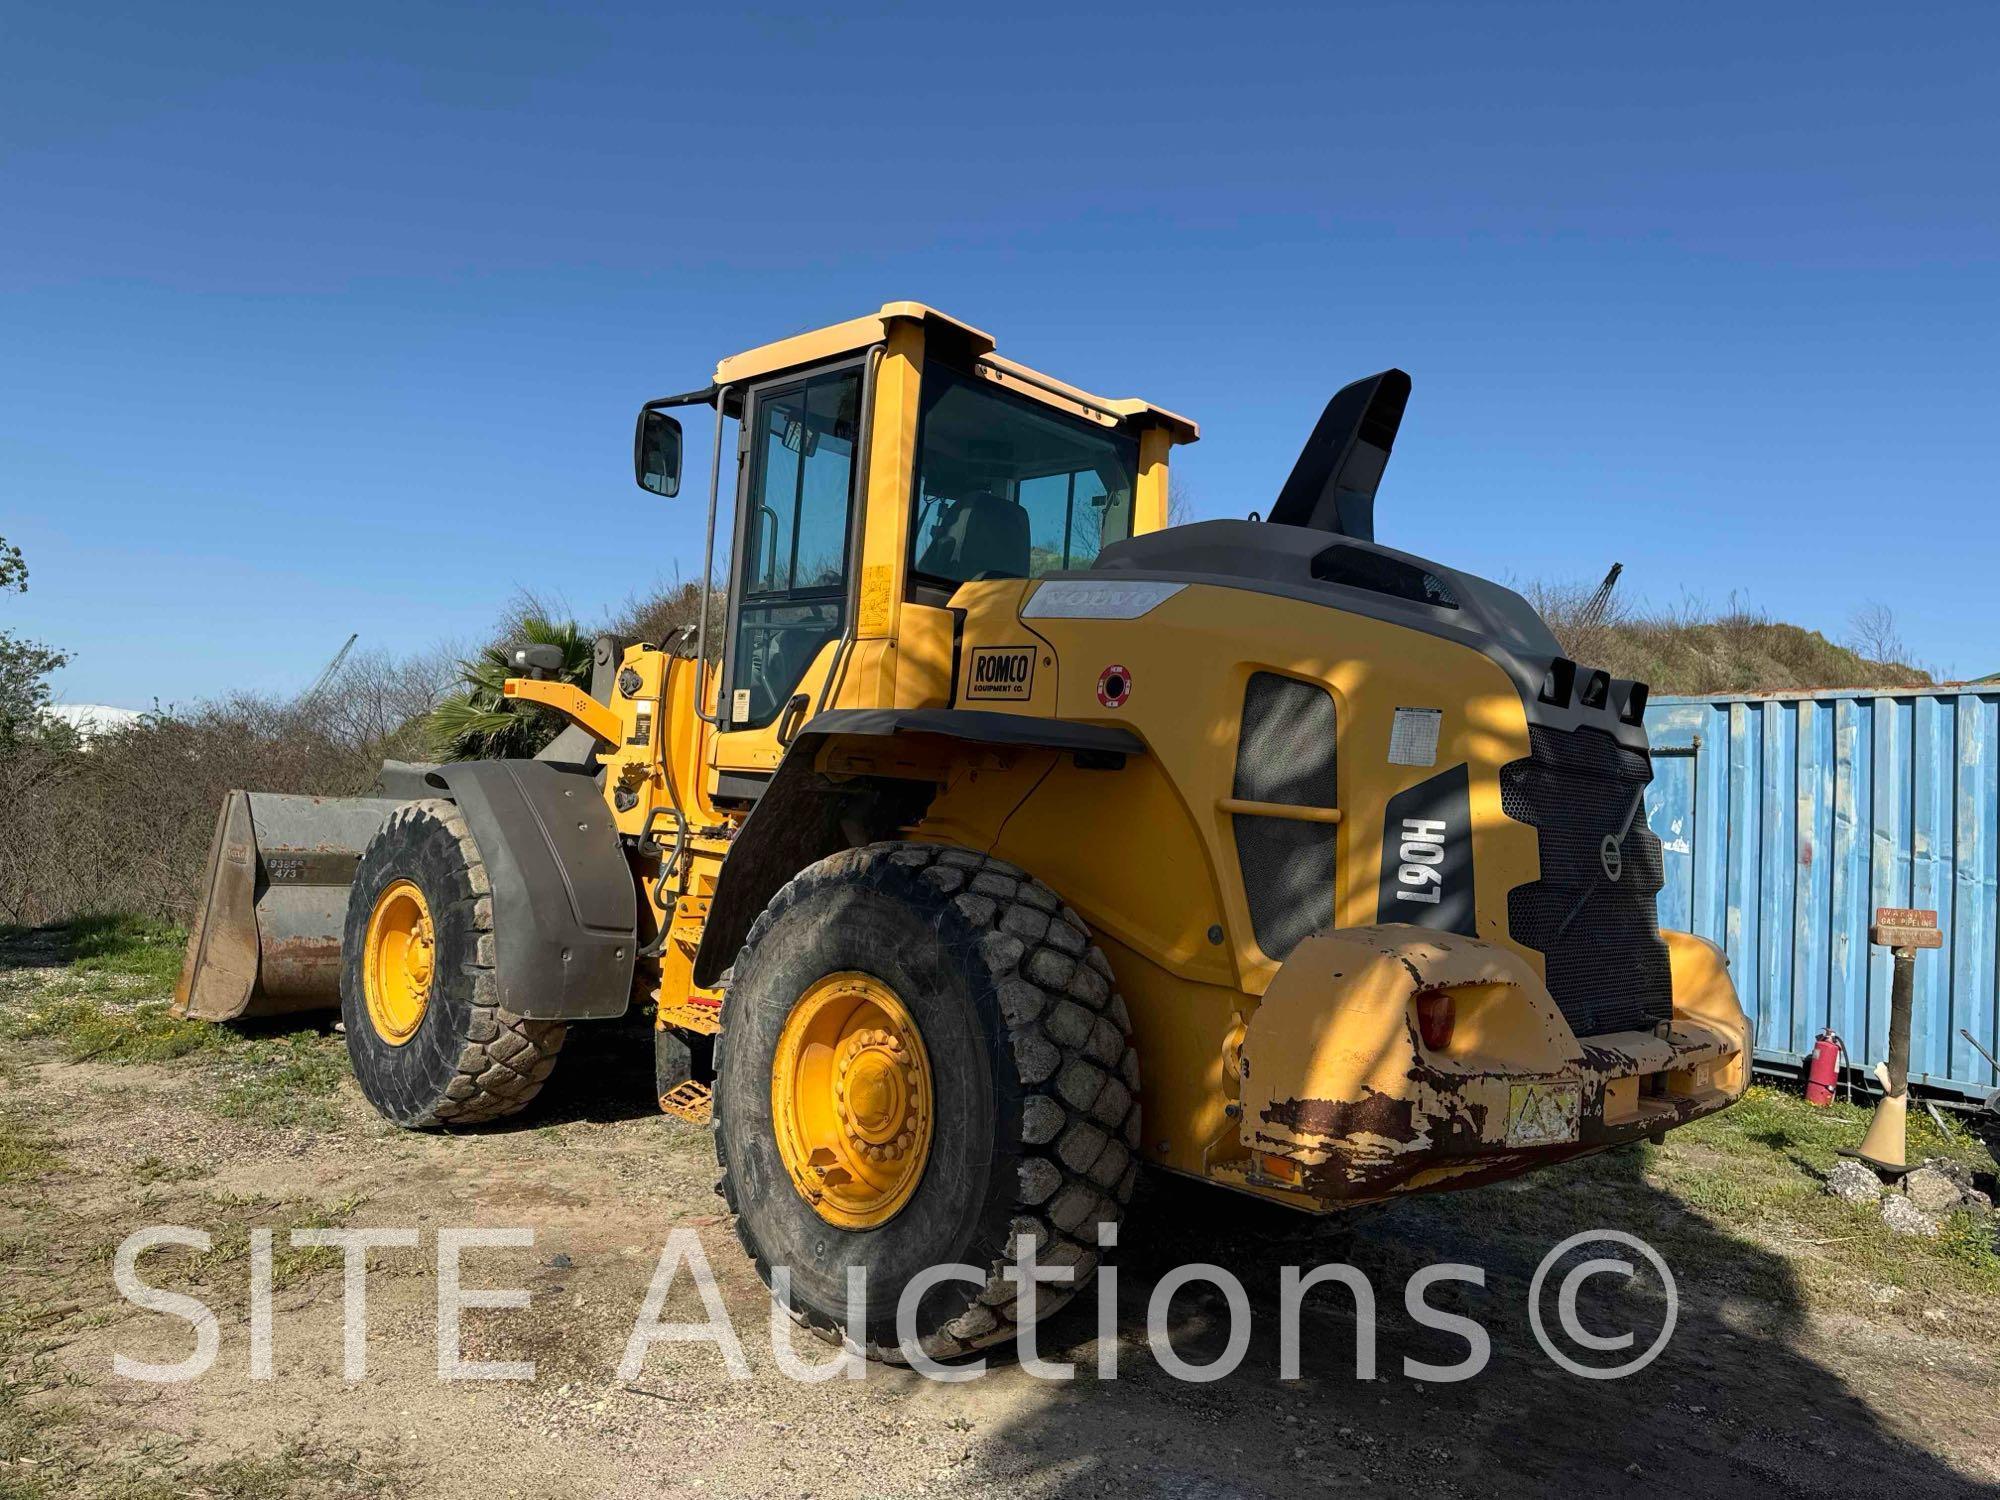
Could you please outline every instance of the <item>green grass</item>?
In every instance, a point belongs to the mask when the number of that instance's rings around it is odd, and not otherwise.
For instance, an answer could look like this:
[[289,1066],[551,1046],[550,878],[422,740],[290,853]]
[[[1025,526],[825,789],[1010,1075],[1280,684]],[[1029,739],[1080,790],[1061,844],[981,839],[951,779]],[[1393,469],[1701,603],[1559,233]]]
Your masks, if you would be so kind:
[[[207,1251],[179,1248],[154,1251],[163,1260],[178,1256],[171,1274],[211,1293],[210,1302],[227,1302],[243,1292],[252,1228],[276,1226],[272,1244],[272,1287],[281,1292],[312,1273],[339,1270],[344,1264],[343,1252],[337,1247],[292,1245],[289,1235],[292,1229],[341,1227],[364,1201],[358,1194],[334,1204],[314,1204],[256,1194],[208,1194],[188,1221],[209,1231],[212,1243]],[[108,1238],[93,1249],[92,1261],[109,1266],[119,1242]]]
[[311,1030],[278,1035],[246,1034],[223,1025],[172,1019],[161,1001],[128,1005],[106,998],[82,996],[44,1002],[36,1008],[13,1013],[0,1012],[0,1038],[57,1041],[66,1060],[134,1064],[196,1059],[212,1063],[221,1073],[214,1087],[193,1095],[224,1117],[250,1119],[273,1125],[330,1125],[337,1119],[330,1100],[348,1068],[340,1040]]
[[178,975],[185,934],[180,928],[129,917],[82,918],[59,928],[0,933],[0,965],[5,963],[6,949],[31,942],[61,962],[54,979],[29,985],[17,982],[0,992],[0,1041],[52,1042],[66,1061],[132,1064],[195,1061],[213,1065],[214,1083],[190,1094],[220,1115],[278,1126],[327,1126],[337,1121],[331,1098],[348,1069],[339,1039],[310,1030],[276,1034],[172,1017],[167,997]]
[[212,1023],[177,1020],[169,1015],[167,1001],[146,999],[131,1004],[120,998],[91,995],[52,996],[0,1011],[0,1037],[16,1040],[55,1040],[67,1061],[165,1062],[197,1053],[222,1051],[237,1043],[238,1035]]
[[61,1157],[24,1109],[0,1104],[0,1185],[31,1183],[62,1166]]
[[35,965],[6,986],[0,1010],[0,1040],[57,1040],[68,1060],[164,1061],[228,1045],[229,1034],[211,1025],[176,1020],[168,1014],[168,1001],[178,975],[187,933],[181,928],[130,916],[92,916],[48,929],[0,931],[0,973],[25,961]]
[[156,1155],[148,1153],[132,1165],[129,1175],[131,1181],[142,1186],[171,1185],[194,1180],[209,1174],[210,1168],[200,1163],[171,1163]]
[[[279,1128],[337,1124],[333,1095],[348,1070],[340,1038],[309,1030],[281,1034],[173,1019],[167,1001],[178,975],[185,934],[175,927],[128,918],[93,918],[49,930],[0,929],[0,1042],[38,1044],[6,1048],[0,1080],[19,1079],[46,1057],[116,1064],[165,1064],[187,1072],[183,1097],[225,1117]],[[77,1319],[77,1277],[106,1285],[116,1238],[76,1243],[55,1276],[23,1274],[48,1255],[42,1241],[12,1235],[0,1244],[0,1435],[0,1500],[48,1500],[82,1494],[128,1500],[176,1500],[191,1495],[224,1500],[288,1500],[292,1497],[371,1497],[400,1492],[407,1482],[396,1462],[300,1442],[275,1453],[190,1465],[179,1445],[141,1433],[106,1429],[101,1418],[78,1409],[40,1349]],[[181,1257],[179,1270],[217,1306],[243,1293],[252,1226],[274,1224],[273,1284],[280,1289],[341,1268],[339,1249],[292,1246],[288,1229],[347,1223],[360,1199],[324,1204],[174,1190],[208,1172],[146,1153],[131,1166],[130,1181],[144,1189],[196,1194],[181,1217],[210,1229],[210,1251],[157,1252]],[[0,1081],[0,1184],[11,1207],[62,1192],[61,1174],[84,1171],[83,1158],[65,1162],[33,1112],[7,1098],[8,1082]]]
[[64,926],[64,950],[70,969],[84,973],[120,975],[145,981],[149,987],[169,994],[178,980],[188,935],[184,928],[128,915],[107,915],[79,918]]
[[144,1000],[132,1005],[113,997],[78,994],[0,1010],[0,1039],[54,1041],[67,1061],[127,1064],[202,1060],[214,1064],[222,1074],[215,1086],[194,1095],[220,1115],[276,1125],[329,1125],[337,1119],[330,1100],[347,1070],[344,1048],[338,1039],[312,1031],[263,1036],[208,1022],[176,1020],[168,1014],[165,1002]]
[[362,1500],[404,1492],[394,1469],[357,1452],[336,1452],[300,1441],[272,1458],[244,1457],[202,1466],[175,1475],[176,1487],[169,1492],[176,1500],[190,1492],[219,1500]]
[[2000,1288],[2000,1248],[1996,1248],[1995,1226],[1989,1218],[1961,1210],[1949,1216],[1944,1223],[1937,1245],[1940,1254],[1962,1262],[1991,1279],[1996,1288]]
[[[1824,1191],[1824,1174],[1863,1136],[1870,1111],[1859,1107],[1811,1108],[1796,1094],[1759,1084],[1731,1109],[1669,1134],[1663,1145],[1638,1145],[1541,1171],[1477,1191],[1416,1200],[1397,1209],[1398,1233],[1418,1244],[1455,1237],[1541,1249],[1586,1225],[1611,1225],[1643,1236],[1690,1283],[1711,1294],[1779,1307],[1809,1306],[1872,1320],[1910,1321],[1943,1304],[1978,1339],[2000,1336],[2000,1254],[1994,1249],[1995,1220],[1963,1212],[1949,1217],[1935,1239],[1898,1237],[1884,1224],[1877,1209],[1853,1207]],[[1910,1159],[1949,1156],[1986,1175],[1996,1170],[1992,1155],[1962,1131],[1947,1138],[1922,1114],[1909,1119]]]
[[[1875,1285],[1988,1298],[2000,1293],[2000,1253],[1995,1253],[1995,1221],[1963,1211],[1948,1217],[1936,1239],[1899,1237],[1887,1228],[1876,1208],[1850,1206],[1824,1192],[1823,1177],[1839,1160],[1839,1148],[1859,1144],[1871,1110],[1839,1103],[1821,1110],[1782,1090],[1756,1085],[1731,1109],[1675,1133],[1649,1160],[1646,1175],[1730,1234],[1755,1233],[1795,1250],[1810,1279],[1827,1286],[1863,1280]],[[1908,1130],[1908,1158],[1950,1157],[1985,1175],[1996,1171],[1993,1156],[1963,1130],[1947,1136],[1922,1112],[1910,1115]]]
[[82,1494],[115,1500],[370,1500],[406,1492],[407,1479],[396,1462],[298,1440],[269,1456],[247,1456],[200,1464],[185,1464],[177,1444],[154,1440],[129,1448],[111,1441],[95,1453],[84,1445],[92,1435],[104,1442],[106,1434],[92,1432],[74,1405],[40,1400],[41,1389],[29,1381],[0,1380],[0,1500],[64,1500]]
[[226,1064],[231,1076],[214,1095],[210,1107],[224,1117],[246,1119],[273,1126],[330,1126],[338,1121],[332,1098],[349,1069],[344,1045],[337,1039],[305,1031],[278,1038],[251,1038],[236,1049]]
[[[1809,1106],[1795,1093],[1755,1084],[1735,1106],[1676,1133],[1671,1139],[1686,1143],[1705,1143],[1735,1154],[1778,1154],[1805,1164],[1822,1174],[1838,1161],[1838,1149],[1857,1145],[1872,1115],[1872,1106],[1837,1102],[1822,1109]],[[1997,1165],[1989,1152],[1961,1128],[1948,1137],[1939,1131],[1925,1110],[1912,1111],[1908,1121],[1908,1150],[1911,1161],[1942,1155],[1969,1165],[1976,1172],[1994,1173]]]
[[18,1377],[0,1374],[0,1500],[36,1500],[78,1493],[75,1481],[78,1466],[65,1451],[62,1443],[78,1420],[74,1409],[63,1403],[39,1399],[49,1390],[49,1378],[43,1369],[32,1368]]

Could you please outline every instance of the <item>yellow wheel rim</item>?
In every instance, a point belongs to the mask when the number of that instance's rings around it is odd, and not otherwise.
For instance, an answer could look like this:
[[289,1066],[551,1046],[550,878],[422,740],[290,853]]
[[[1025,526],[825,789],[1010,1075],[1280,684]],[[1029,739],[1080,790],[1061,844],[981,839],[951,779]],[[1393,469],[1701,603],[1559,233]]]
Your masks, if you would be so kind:
[[924,1173],[933,1135],[933,1093],[928,1057],[916,1023],[888,985],[868,975],[849,970],[818,980],[796,1003],[779,1037],[772,1075],[773,1122],[780,1155],[798,1191],[824,1220],[842,1228],[865,1229],[887,1222],[906,1204]]
[[426,1013],[435,965],[435,934],[427,903],[420,888],[409,880],[397,880],[378,896],[367,926],[362,977],[369,1022],[383,1041],[399,1047],[414,1037]]

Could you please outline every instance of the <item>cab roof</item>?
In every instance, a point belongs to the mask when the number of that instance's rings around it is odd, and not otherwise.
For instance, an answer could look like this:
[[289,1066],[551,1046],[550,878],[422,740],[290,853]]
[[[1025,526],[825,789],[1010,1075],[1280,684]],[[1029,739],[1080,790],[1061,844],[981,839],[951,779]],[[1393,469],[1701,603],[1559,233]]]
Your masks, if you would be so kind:
[[775,341],[720,360],[713,379],[717,387],[739,385],[790,369],[860,351],[885,339],[892,324],[900,319],[925,323],[927,332],[940,331],[1001,383],[1051,405],[1082,407],[1087,412],[1133,427],[1157,426],[1166,429],[1175,443],[1193,443],[1200,435],[1196,422],[1137,398],[1102,398],[994,353],[995,341],[990,334],[927,305],[912,301],[886,302],[877,312]]

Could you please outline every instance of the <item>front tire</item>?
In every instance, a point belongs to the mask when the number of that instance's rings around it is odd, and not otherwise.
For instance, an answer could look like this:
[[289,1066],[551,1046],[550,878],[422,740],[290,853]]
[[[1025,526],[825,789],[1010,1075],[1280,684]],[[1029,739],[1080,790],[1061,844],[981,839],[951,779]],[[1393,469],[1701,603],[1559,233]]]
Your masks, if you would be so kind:
[[382,1116],[408,1128],[468,1125],[512,1115],[533,1100],[552,1070],[566,1032],[564,1022],[523,1019],[499,1006],[494,985],[491,887],[478,848],[454,803],[428,799],[399,807],[385,821],[363,853],[350,894],[342,945],[341,1007],[349,1056],[362,1091]]
[[[1139,1075],[1124,1005],[1084,924],[1049,888],[1013,866],[964,850],[914,843],[882,843],[833,855],[796,876],[757,920],[737,961],[716,1054],[715,1125],[721,1187],[741,1241],[769,1286],[774,1266],[789,1267],[789,1309],[796,1320],[834,1343],[847,1335],[847,1270],[866,1272],[865,1353],[898,1358],[897,1305],[912,1278],[931,1265],[966,1263],[980,1279],[934,1283],[917,1302],[915,1341],[934,1359],[961,1354],[1012,1338],[1021,1315],[1015,1282],[1002,1276],[1022,1235],[1034,1241],[1039,1265],[1073,1267],[1073,1281],[1038,1284],[1035,1314],[1048,1316],[1090,1281],[1098,1261],[1101,1227],[1120,1221],[1138,1175]],[[853,1139],[822,1141],[814,1158],[852,1185],[876,1162],[878,1193],[859,1183],[844,1201],[812,1184],[791,1137],[816,1111],[792,1103],[815,1076],[861,1078],[868,1100],[836,1096],[817,1113]],[[845,1037],[816,1018],[830,1004],[848,1004],[860,1021]],[[928,1153],[914,1182],[902,1181],[900,1151]],[[884,1113],[889,1099],[906,1112],[910,1145]]]

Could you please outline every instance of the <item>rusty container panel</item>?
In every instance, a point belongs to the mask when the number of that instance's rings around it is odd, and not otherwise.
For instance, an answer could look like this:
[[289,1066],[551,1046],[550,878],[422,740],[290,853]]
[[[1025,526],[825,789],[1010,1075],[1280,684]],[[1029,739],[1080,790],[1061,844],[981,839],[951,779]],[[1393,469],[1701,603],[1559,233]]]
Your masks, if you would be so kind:
[[233,791],[226,796],[211,845],[204,892],[194,919],[176,997],[176,1013],[200,1019],[222,1021],[338,1007],[341,939],[348,893],[361,854],[399,798],[327,798]]
[[2000,913],[2000,686],[1972,686],[1654,699],[1645,713],[1655,768],[1646,803],[1649,825],[1662,842],[1667,880],[1658,898],[1661,926],[1693,931],[1725,947],[1742,1004],[1753,1021],[1758,1063],[1788,1070],[1802,1064],[1822,1027],[1839,1033],[1858,1067],[1886,1057],[1892,962],[1887,950],[1869,944],[1869,928],[1877,907],[1935,908],[1943,946],[1917,955],[1910,1083],[1941,1095],[1979,1101],[2000,1085],[2000,1075],[1963,1035],[2000,1056]]

